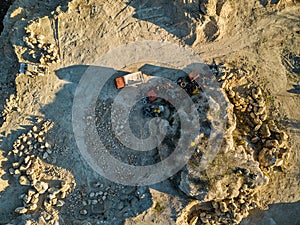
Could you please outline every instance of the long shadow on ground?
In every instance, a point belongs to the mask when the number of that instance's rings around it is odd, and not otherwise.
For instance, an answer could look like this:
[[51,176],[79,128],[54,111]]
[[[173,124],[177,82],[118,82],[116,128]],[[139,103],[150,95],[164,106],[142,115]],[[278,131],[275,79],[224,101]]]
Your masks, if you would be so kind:
[[292,203],[279,203],[270,205],[269,209],[266,211],[258,210],[254,210],[250,212],[250,216],[249,217],[244,219],[241,223],[241,225],[286,225],[299,225],[300,223],[300,201]]
[[180,39],[184,40],[185,44],[192,45],[196,38],[195,32],[195,20],[199,20],[201,16],[200,5],[200,0],[190,1],[185,2],[178,0],[173,1],[165,0],[155,0],[151,1],[147,0],[132,0],[127,2],[127,5],[135,8],[135,13],[132,17],[142,20],[147,21],[159,26]]

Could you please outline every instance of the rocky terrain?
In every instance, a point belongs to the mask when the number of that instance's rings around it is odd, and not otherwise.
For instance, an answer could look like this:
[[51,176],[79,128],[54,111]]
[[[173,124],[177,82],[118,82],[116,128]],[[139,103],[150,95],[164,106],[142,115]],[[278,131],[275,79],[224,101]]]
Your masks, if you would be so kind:
[[[0,224],[107,224],[111,225],[156,224],[198,225],[203,224],[231,224],[298,225],[300,209],[299,149],[300,121],[300,77],[300,3],[295,0],[252,0],[248,1],[212,0],[136,1],[79,0],[37,1],[16,0],[2,2],[0,16],[4,24],[0,39],[0,77]],[[193,154],[184,167],[162,182],[143,186],[132,186],[114,182],[100,175],[93,169],[79,149],[73,129],[72,108],[81,79],[90,70],[107,71],[109,67],[95,65],[95,61],[118,47],[136,43],[135,48],[107,60],[115,63],[115,77],[140,70],[155,77],[165,77],[175,82],[184,73],[178,61],[178,67],[152,61],[137,62],[117,68],[123,56],[130,62],[136,59],[135,54],[145,55],[152,50],[141,42],[147,40],[171,43],[193,52],[202,60],[201,66],[203,74],[201,86],[203,90],[192,102],[198,107],[200,132],[192,135],[195,140],[189,149],[193,149]],[[168,118],[172,118],[165,141],[150,151],[137,153],[121,145],[114,136],[111,126],[113,120],[110,116],[114,99],[118,93],[111,78],[98,95],[95,110],[95,126],[102,142],[114,157],[130,165],[150,165],[168,157],[179,142],[180,116],[171,106]],[[50,72],[44,76],[28,76],[19,72],[20,62],[45,65]],[[137,110],[142,103],[138,103],[130,114],[131,126],[136,136],[144,137],[150,134],[140,132],[146,123]],[[183,57],[175,52],[161,52],[164,57],[179,61]],[[214,146],[218,147],[213,159],[203,166],[207,151],[215,152]],[[169,88],[157,85],[157,91]],[[98,140],[91,140],[91,146]],[[222,136],[217,135],[221,129]]]

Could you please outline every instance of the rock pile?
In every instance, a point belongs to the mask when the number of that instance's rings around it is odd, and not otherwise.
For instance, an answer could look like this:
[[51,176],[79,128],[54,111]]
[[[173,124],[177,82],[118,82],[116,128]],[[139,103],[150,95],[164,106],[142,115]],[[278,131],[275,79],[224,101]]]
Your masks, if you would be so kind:
[[10,114],[11,112],[16,111],[20,112],[20,108],[16,107],[17,104],[15,103],[19,100],[18,96],[16,96],[12,94],[7,100],[6,98],[6,100],[3,111],[2,110],[2,114],[0,111],[0,118],[3,118],[4,122],[6,120],[6,116]]
[[[51,152],[51,144],[47,142],[46,137],[47,132],[53,127],[53,123],[50,121],[44,121],[40,119],[37,125],[33,126],[31,130],[26,134],[20,135],[13,145],[13,150],[8,153],[13,159],[12,165],[9,169],[9,173],[15,177],[19,182],[20,185],[29,187],[28,188],[27,192],[23,194],[19,197],[22,202],[22,206],[16,208],[15,212],[22,214],[35,215],[35,221],[44,221],[46,222],[52,221],[54,225],[57,220],[57,214],[54,207],[61,207],[66,203],[62,200],[72,191],[75,186],[74,180],[70,174],[59,170],[53,166],[42,161],[42,160],[38,155],[42,156],[45,160]],[[40,212],[37,215],[36,212]]]
[[29,49],[29,50],[28,54],[34,59],[38,61],[38,62],[42,64],[59,63],[60,61],[59,53],[57,45],[48,40],[43,34],[36,34],[29,26],[25,28],[26,34],[27,36],[24,37],[23,40]]
[[282,166],[284,159],[287,159],[289,155],[288,140],[288,136],[284,130],[280,130],[274,120],[268,116],[267,104],[265,99],[265,95],[260,87],[254,87],[249,85],[245,88],[241,89],[239,86],[233,87],[234,83],[239,79],[239,75],[238,70],[231,70],[222,65],[217,66],[213,64],[212,69],[220,82],[222,82],[221,86],[224,88],[232,104],[234,105],[238,119],[240,123],[240,128],[253,145],[255,149],[254,156],[258,161],[262,169],[270,169],[277,166]]
[[[190,181],[181,181],[181,187],[183,182],[191,189],[184,193],[191,194],[195,192],[202,194],[196,196],[200,203],[193,203],[196,207],[189,208],[187,213],[188,217],[184,219],[185,223],[194,225],[205,224],[238,224],[244,218],[248,216],[249,210],[257,207],[264,208],[264,203],[259,201],[257,195],[259,189],[268,183],[268,173],[275,168],[284,168],[284,163],[289,155],[288,136],[284,130],[278,128],[278,124],[272,117],[268,109],[267,94],[263,92],[261,88],[250,84],[245,75],[246,71],[234,69],[229,69],[229,66],[222,64],[212,64],[211,69],[234,108],[232,112],[236,122],[233,132],[230,134],[232,143],[228,150],[222,153],[221,157],[216,157],[214,164],[220,164],[216,168],[226,167],[228,169],[232,168],[232,163],[239,158],[241,159],[235,162],[237,167],[230,172],[222,171],[218,171],[212,167],[207,169],[197,176],[201,181],[205,181],[206,186],[196,186]],[[233,190],[231,184],[233,181],[238,190]],[[204,203],[209,204],[209,207],[201,207]],[[224,177],[219,180],[219,176]],[[222,161],[218,160],[222,157]],[[210,194],[213,190],[214,194]]]
[[245,183],[239,190],[240,194],[236,197],[232,198],[226,198],[222,200],[214,200],[209,202],[209,206],[204,209],[199,208],[199,206],[197,210],[191,210],[187,219],[188,224],[239,224],[243,218],[247,217],[249,213],[249,210],[256,208],[259,204],[256,193],[256,189],[254,186],[250,187]]

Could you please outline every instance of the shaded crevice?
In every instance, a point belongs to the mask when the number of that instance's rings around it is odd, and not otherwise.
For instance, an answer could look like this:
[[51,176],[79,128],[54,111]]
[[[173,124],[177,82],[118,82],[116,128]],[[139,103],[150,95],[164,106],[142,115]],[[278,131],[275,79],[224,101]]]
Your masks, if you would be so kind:
[[0,21],[1,19],[0,28],[0,33],[1,35],[4,27],[3,21],[6,14],[10,6],[14,1],[15,0],[3,0],[1,1],[0,14]]

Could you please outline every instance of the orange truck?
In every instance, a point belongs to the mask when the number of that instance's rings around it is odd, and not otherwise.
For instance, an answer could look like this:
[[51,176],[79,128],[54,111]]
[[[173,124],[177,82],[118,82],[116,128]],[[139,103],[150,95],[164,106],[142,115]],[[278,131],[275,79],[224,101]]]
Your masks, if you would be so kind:
[[116,88],[119,89],[123,88],[127,86],[134,86],[140,84],[145,83],[145,78],[148,76],[139,71],[137,72],[125,75],[121,77],[116,78],[115,81]]

